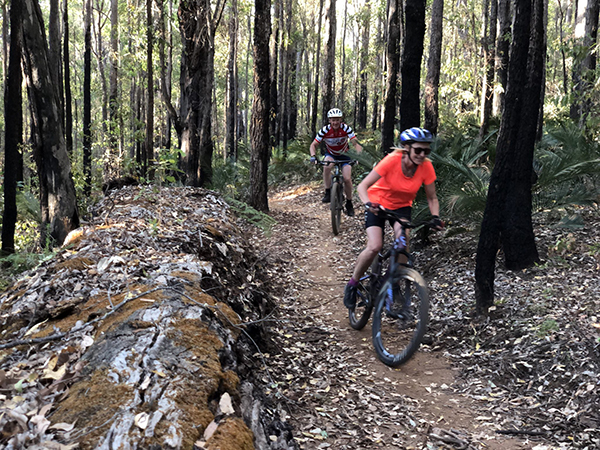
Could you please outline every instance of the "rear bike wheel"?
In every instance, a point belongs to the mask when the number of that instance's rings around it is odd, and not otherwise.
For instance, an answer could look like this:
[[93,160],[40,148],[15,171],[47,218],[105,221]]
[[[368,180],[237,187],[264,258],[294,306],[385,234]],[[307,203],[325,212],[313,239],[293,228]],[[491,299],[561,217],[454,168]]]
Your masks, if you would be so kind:
[[428,290],[424,280],[420,274],[413,269],[404,267],[400,267],[394,275],[386,280],[379,291],[375,304],[375,310],[372,329],[375,350],[380,360],[389,366],[396,367],[409,360],[419,347],[427,328],[429,304]]
[[335,181],[332,183],[331,194],[331,201],[330,205],[331,213],[332,228],[334,235],[338,235],[340,231],[341,219],[341,215],[343,207],[343,190],[341,184]]

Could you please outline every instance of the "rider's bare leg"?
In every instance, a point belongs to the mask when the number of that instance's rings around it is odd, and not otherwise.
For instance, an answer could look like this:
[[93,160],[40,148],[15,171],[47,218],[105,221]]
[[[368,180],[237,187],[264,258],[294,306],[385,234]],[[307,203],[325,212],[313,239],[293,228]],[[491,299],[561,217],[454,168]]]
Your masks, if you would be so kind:
[[351,171],[351,167],[350,165],[346,165],[342,167],[342,171],[344,182],[344,192],[347,200],[351,200],[352,198],[353,188],[352,184]]
[[[332,165],[328,164],[323,166],[323,177],[325,189],[330,189],[331,187],[331,175]],[[334,161],[333,157],[328,156],[323,159],[326,161]]]
[[372,263],[374,259],[382,247],[383,241],[383,230],[377,226],[372,226],[366,229],[367,237],[367,246],[358,256],[352,278],[357,281],[361,278],[367,269]]

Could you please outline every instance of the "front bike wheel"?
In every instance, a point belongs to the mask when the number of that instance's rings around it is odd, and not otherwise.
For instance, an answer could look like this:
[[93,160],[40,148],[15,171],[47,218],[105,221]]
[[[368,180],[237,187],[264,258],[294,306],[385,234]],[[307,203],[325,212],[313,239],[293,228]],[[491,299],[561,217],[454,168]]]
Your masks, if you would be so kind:
[[342,187],[340,183],[334,181],[332,184],[331,193],[331,201],[330,205],[331,213],[332,228],[334,235],[338,235],[340,231],[341,220],[341,216],[343,205],[343,191]]
[[357,293],[356,304],[354,308],[349,310],[349,322],[352,328],[359,330],[363,329],[370,317],[373,309],[373,298],[374,300],[373,284],[376,277],[370,274],[362,278],[359,282],[357,288]]
[[396,367],[408,361],[417,350],[427,329],[429,305],[428,289],[422,276],[412,268],[400,267],[394,275],[386,280],[379,291],[376,299],[372,330],[375,350],[380,360],[389,366]]

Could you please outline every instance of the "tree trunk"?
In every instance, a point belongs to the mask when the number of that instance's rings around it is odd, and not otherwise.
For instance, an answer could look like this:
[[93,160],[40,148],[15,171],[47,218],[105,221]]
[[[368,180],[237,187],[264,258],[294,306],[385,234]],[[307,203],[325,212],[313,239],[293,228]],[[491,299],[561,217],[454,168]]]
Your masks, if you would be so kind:
[[226,106],[225,110],[226,122],[226,126],[224,148],[224,157],[232,162],[237,161],[237,115],[238,111],[237,104],[237,96],[238,92],[237,81],[237,42],[238,20],[237,0],[232,0],[230,10],[229,33],[229,56],[227,70]]
[[484,4],[484,29],[482,41],[483,42],[484,64],[484,78],[482,83],[481,102],[481,111],[479,137],[480,143],[484,139],[489,127],[489,121],[491,116],[493,103],[494,65],[495,61],[494,48],[496,39],[497,19],[497,0],[486,0]]
[[383,23],[381,14],[376,14],[377,18],[377,34],[375,47],[376,49],[375,62],[374,87],[371,124],[371,129],[375,130],[379,128],[381,122],[380,105],[380,100],[383,88],[382,77],[382,65],[384,60],[382,57],[383,44],[382,33],[382,25]]
[[317,127],[316,125],[317,121],[318,109],[319,87],[319,77],[321,69],[320,59],[321,49],[321,40],[322,18],[322,13],[324,0],[319,0],[319,10],[317,16],[318,25],[317,40],[317,46],[315,58],[314,71],[315,75],[314,82],[314,91],[311,116],[311,135],[315,136],[317,132]]
[[75,189],[71,173],[71,166],[65,144],[57,90],[53,83],[48,56],[49,51],[45,39],[42,11],[35,0],[24,0],[23,29],[25,63],[35,137],[34,157],[36,162],[40,185],[40,203],[42,215],[41,245],[48,243],[60,245],[70,231],[79,226]]
[[[104,56],[105,50],[103,38],[104,31],[104,27],[106,23],[106,16],[103,10],[104,3],[97,0],[98,19],[97,23],[92,20],[92,26],[97,27],[95,36],[96,38],[96,53],[95,51],[98,67],[98,75],[102,91],[102,100],[101,104],[102,116],[101,128],[103,136],[102,135],[102,140],[104,140],[108,131],[108,98],[109,100],[108,84],[106,78],[106,72]],[[105,159],[104,173],[103,175],[105,179],[109,177],[113,169],[108,167],[109,159]],[[109,149],[107,147],[104,154],[108,153]],[[92,4],[92,18],[94,12]]]
[[[10,50],[4,102],[5,132],[4,165],[4,205],[2,219],[2,253],[15,253],[15,234],[17,215],[16,195],[18,178],[22,178],[22,157],[20,151],[23,133],[22,88],[21,56],[22,46],[22,30],[21,26],[22,0],[12,0],[10,10]],[[20,167],[21,177],[19,177],[19,168]]]
[[386,155],[394,145],[394,134],[397,102],[396,102],[398,90],[398,75],[400,64],[400,4],[399,0],[390,0],[388,6],[388,35],[386,52],[387,64],[387,70],[386,91],[384,105],[384,115],[382,127],[382,155]]
[[212,138],[212,96],[214,81],[214,34],[219,23],[225,2],[217,4],[217,8],[213,12],[209,0],[194,0],[180,3],[178,13],[183,46],[181,61],[181,84],[182,88],[181,103],[181,115],[182,125],[181,146],[185,156],[183,162],[188,184],[194,186],[209,186],[212,181],[212,157],[214,148]]
[[267,175],[269,156],[269,135],[270,87],[269,46],[269,39],[271,23],[270,12],[270,0],[255,0],[254,49],[254,98],[252,108],[252,116],[250,129],[251,137],[250,176],[250,205],[260,211],[268,211],[268,193]]
[[61,29],[60,24],[61,20],[59,4],[59,0],[50,0],[50,11],[48,23],[49,60],[51,77],[53,77],[53,83],[57,90],[59,105],[59,114],[61,122],[64,124],[64,104],[62,72],[61,43]]
[[370,4],[368,0],[367,0],[364,7],[364,16],[362,19],[363,24],[361,48],[360,55],[360,86],[357,123],[360,129],[366,129],[367,125],[367,109],[368,87],[368,73],[367,66],[369,55],[370,27],[371,17]]
[[111,0],[111,5],[110,20],[111,24],[110,33],[110,46],[111,50],[109,60],[110,64],[109,83],[109,127],[108,156],[110,160],[107,166],[107,178],[112,179],[120,176],[120,163],[121,159],[119,154],[118,123],[119,125],[118,112],[119,108],[118,93],[118,58],[119,52],[118,29],[119,25],[118,6],[118,0]]
[[577,6],[577,20],[575,25],[574,42],[573,48],[574,52],[572,92],[572,102],[570,110],[570,117],[575,121],[579,121],[581,127],[585,126],[585,124],[590,113],[592,104],[589,97],[589,93],[597,80],[595,76],[596,62],[596,52],[594,49],[597,44],[598,21],[599,11],[599,0],[581,0]]
[[531,218],[531,191],[533,155],[542,81],[544,29],[543,24],[543,0],[517,2],[510,59],[509,80],[505,101],[506,105],[498,138],[496,162],[492,173],[477,252],[475,278],[476,307],[479,314],[486,314],[493,301],[495,264],[497,252],[501,245],[504,251],[506,267],[511,270],[521,270],[539,261]]
[[325,58],[323,82],[323,94],[322,115],[323,123],[327,123],[327,111],[331,108],[335,107],[334,102],[335,101],[334,94],[335,85],[334,81],[335,71],[335,64],[336,10],[336,0],[327,0],[328,4],[326,11],[326,30],[327,42],[325,54]]
[[154,38],[153,29],[154,29],[152,8],[153,0],[146,0],[147,50],[147,103],[146,126],[146,137],[145,141],[146,153],[146,165],[148,168],[148,178],[153,181],[155,172],[154,167],[155,162],[154,151],[154,84],[153,61],[153,54]]
[[425,128],[437,135],[439,119],[439,86],[441,66],[441,56],[443,32],[443,16],[444,0],[434,0],[432,5],[431,20],[431,29],[426,81],[425,84],[425,91],[424,122]]
[[91,195],[92,169],[92,140],[91,117],[91,55],[92,51],[91,34],[92,9],[91,0],[84,0],[84,71],[83,94],[83,160],[84,186],[84,193],[87,198]]
[[277,84],[279,69],[279,51],[281,28],[281,0],[274,0],[273,8],[274,10],[273,29],[272,34],[273,39],[272,48],[272,55],[270,61],[270,70],[271,68],[270,78],[271,82],[270,87],[270,114],[269,116],[270,124],[271,147],[278,147],[278,141],[277,137],[278,131],[278,122],[277,117],[279,113],[277,97],[278,97],[278,84]]
[[425,0],[405,0],[405,25],[406,33],[402,61],[401,74],[402,80],[400,110],[400,118],[401,130],[416,126],[420,126],[421,121],[420,114],[420,82],[421,64],[423,53],[423,46],[425,31]]
[[68,0],[64,0],[63,7],[63,25],[64,29],[63,46],[64,72],[64,87],[65,123],[65,137],[67,150],[70,155],[73,151],[73,119],[72,104],[71,81],[70,61],[69,40]]
[[346,83],[346,38],[347,34],[348,14],[348,0],[344,0],[344,12],[343,17],[344,17],[342,34],[341,51],[342,49],[341,68],[341,82],[339,102],[338,104],[340,108],[344,111],[346,107],[345,101]]
[[498,9],[499,31],[496,46],[496,63],[495,61],[497,83],[499,84],[500,89],[495,90],[494,101],[494,115],[498,117],[504,110],[504,102],[508,79],[509,52],[511,37],[511,0],[498,0]]

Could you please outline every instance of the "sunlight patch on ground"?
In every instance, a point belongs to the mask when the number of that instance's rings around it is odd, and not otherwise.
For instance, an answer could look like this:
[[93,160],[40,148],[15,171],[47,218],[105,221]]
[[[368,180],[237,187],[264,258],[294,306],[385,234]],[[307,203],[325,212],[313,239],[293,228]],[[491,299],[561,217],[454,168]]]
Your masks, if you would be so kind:
[[300,186],[296,188],[278,193],[273,196],[273,200],[287,200],[295,198],[299,196],[307,194],[313,190],[311,187],[304,185],[306,186]]

